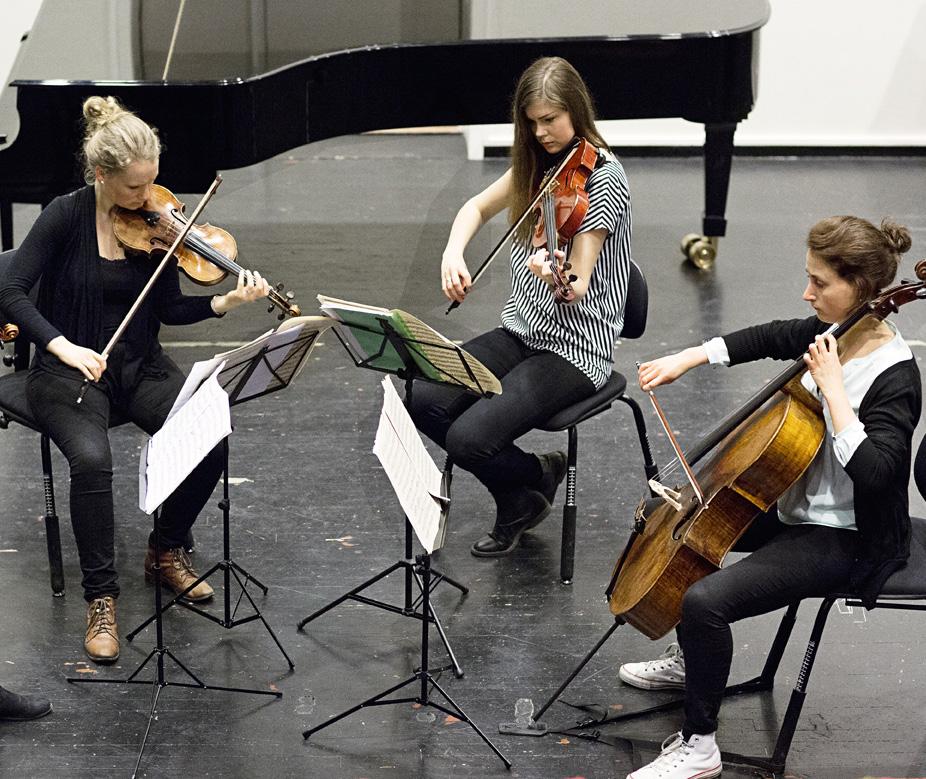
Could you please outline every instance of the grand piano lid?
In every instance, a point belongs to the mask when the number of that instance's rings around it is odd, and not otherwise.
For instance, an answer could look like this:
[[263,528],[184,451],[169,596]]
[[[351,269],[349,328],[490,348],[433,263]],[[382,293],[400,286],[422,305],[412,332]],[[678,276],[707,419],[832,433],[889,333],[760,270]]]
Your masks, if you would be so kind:
[[585,0],[580,8],[570,7],[557,14],[555,21],[556,33],[551,33],[550,4],[547,0],[520,0],[516,3],[498,3],[493,5],[492,28],[484,35],[473,29],[471,38],[494,37],[500,29],[518,29],[518,38],[549,37],[586,37],[598,32],[609,38],[641,38],[664,39],[723,37],[756,30],[767,23],[771,10],[768,0],[710,0],[703,2],[692,0]]

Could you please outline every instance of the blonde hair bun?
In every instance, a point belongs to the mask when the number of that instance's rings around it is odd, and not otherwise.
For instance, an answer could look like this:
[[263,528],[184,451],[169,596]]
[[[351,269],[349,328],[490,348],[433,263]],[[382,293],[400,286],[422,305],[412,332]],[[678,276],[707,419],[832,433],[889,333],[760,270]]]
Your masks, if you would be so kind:
[[86,128],[85,137],[89,137],[100,129],[116,119],[122,114],[127,113],[113,96],[105,97],[94,96],[85,100],[82,107]]
[[88,184],[93,183],[97,167],[106,173],[124,170],[134,162],[158,160],[161,148],[156,131],[132,112],[126,109],[113,97],[91,96],[83,104],[83,113],[85,124],[85,135],[83,147],[84,177]]

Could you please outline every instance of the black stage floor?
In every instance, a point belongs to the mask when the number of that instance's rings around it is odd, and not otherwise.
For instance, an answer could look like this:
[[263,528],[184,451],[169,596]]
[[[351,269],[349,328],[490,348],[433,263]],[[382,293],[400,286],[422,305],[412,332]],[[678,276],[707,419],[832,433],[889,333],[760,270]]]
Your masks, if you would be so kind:
[[[163,690],[140,772],[145,776],[240,777],[623,777],[642,758],[623,747],[555,734],[533,739],[498,735],[497,723],[512,719],[515,699],[530,698],[539,706],[612,622],[602,594],[645,485],[629,412],[622,406],[580,428],[577,570],[571,587],[558,582],[560,521],[549,518],[508,559],[478,560],[468,546],[492,522],[487,497],[467,474],[455,478],[450,536],[434,564],[471,588],[466,598],[444,583],[433,596],[466,677],[442,673],[439,682],[514,763],[510,774],[465,723],[409,704],[366,709],[303,742],[300,732],[410,675],[418,662],[419,622],[356,603],[340,607],[297,632],[297,621],[403,555],[400,508],[371,449],[381,403],[380,374],[355,368],[334,338],[330,336],[292,389],[236,408],[231,446],[232,556],[271,588],[258,602],[297,667],[293,673],[259,621],[228,630],[178,608],[165,617],[166,640],[176,656],[207,684],[281,690],[283,699],[174,687]],[[445,318],[437,271],[443,242],[458,205],[504,170],[504,161],[467,162],[459,136],[364,136],[318,143],[247,170],[229,172],[207,218],[237,236],[242,261],[293,287],[308,314],[318,293],[409,310],[458,340],[495,326],[508,284],[504,260],[497,263],[461,309]],[[702,274],[680,264],[679,238],[700,226],[702,177],[699,159],[626,159],[635,217],[633,250],[651,285],[647,335],[618,347],[618,368],[751,322],[803,314],[803,242],[808,226],[823,215],[855,212],[875,220],[888,213],[913,228],[915,242],[905,272],[926,252],[926,159],[736,159],[729,206],[730,227],[714,271]],[[149,686],[69,685],[64,678],[75,673],[118,679],[133,671],[154,645],[151,629],[124,646],[116,668],[88,666],[81,650],[84,617],[74,543],[67,523],[65,465],[55,453],[67,580],[67,597],[54,599],[48,587],[37,435],[14,425],[0,434],[0,592],[0,684],[47,693],[56,710],[35,723],[0,724],[0,775],[14,777],[130,776],[147,720]],[[914,614],[850,611],[832,615],[789,760],[789,776],[818,779],[926,776],[926,672],[922,661],[926,624]],[[141,564],[149,521],[136,507],[140,432],[123,426],[112,433],[116,463],[117,551],[122,587],[118,616],[123,635],[151,612],[154,591],[143,582]],[[683,444],[693,442],[778,370],[772,363],[728,371],[702,369],[660,395]],[[733,752],[767,751],[798,671],[813,609],[805,606],[774,692],[731,699],[723,708],[720,744]],[[564,696],[567,701],[628,710],[667,696],[631,690],[616,681],[619,662],[658,655],[670,638],[654,643],[626,626],[619,629]],[[162,339],[183,367],[271,328],[275,320],[257,307],[219,322],[166,330]],[[735,680],[758,672],[778,619],[773,615],[736,626]],[[679,726],[677,712],[602,729],[601,735],[660,740]],[[221,555],[221,514],[211,505],[197,526],[197,565],[204,570]],[[921,359],[926,331],[926,311],[911,303],[896,319]],[[478,238],[469,255],[474,268],[504,230],[501,220]],[[523,442],[539,451],[565,447],[565,435],[534,433]],[[554,727],[569,727],[582,715],[557,703],[544,718]],[[396,573],[374,592],[394,603],[402,601],[402,576]],[[22,237],[36,211],[17,209],[17,235]],[[650,420],[651,433],[661,463],[669,449]],[[443,665],[444,649],[433,639],[432,662]],[[168,680],[187,681],[168,661]],[[750,776],[750,771],[726,769],[725,776]]]

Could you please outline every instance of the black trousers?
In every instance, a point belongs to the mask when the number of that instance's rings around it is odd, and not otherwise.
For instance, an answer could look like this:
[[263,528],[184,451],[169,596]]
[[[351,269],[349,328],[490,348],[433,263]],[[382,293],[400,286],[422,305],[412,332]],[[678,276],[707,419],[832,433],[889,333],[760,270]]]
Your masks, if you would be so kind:
[[500,379],[503,390],[501,395],[482,398],[450,386],[417,382],[414,387],[410,413],[418,428],[444,449],[455,464],[471,472],[497,497],[501,494],[536,484],[540,479],[541,471],[538,458],[514,445],[516,439],[544,422],[562,409],[594,393],[595,388],[591,380],[565,359],[551,352],[531,349],[504,328],[500,327],[468,341],[463,348],[479,360]]
[[[80,406],[75,402],[83,382],[81,375],[62,366],[62,373],[32,368],[27,381],[27,395],[33,414],[67,459],[70,470],[70,511],[83,577],[84,596],[87,601],[106,595],[119,596],[114,549],[114,515],[112,485],[113,465],[108,430],[111,413],[116,412],[133,422],[151,436],[160,429],[185,380],[184,373],[163,353],[131,392],[123,393],[111,382],[91,384]],[[224,460],[221,447],[215,447],[163,505],[160,518],[162,548],[181,547],[191,526],[211,495],[223,468]],[[137,468],[137,462],[126,463],[130,470]]]
[[742,619],[772,612],[805,598],[821,597],[847,586],[857,553],[858,535],[856,531],[813,525],[785,525],[779,521],[776,510],[758,517],[733,550],[753,552],[746,557],[709,575],[692,585],[683,598],[681,621],[676,632],[685,657],[685,733],[709,734],[716,731],[718,714],[728,680],[733,653],[731,624]]

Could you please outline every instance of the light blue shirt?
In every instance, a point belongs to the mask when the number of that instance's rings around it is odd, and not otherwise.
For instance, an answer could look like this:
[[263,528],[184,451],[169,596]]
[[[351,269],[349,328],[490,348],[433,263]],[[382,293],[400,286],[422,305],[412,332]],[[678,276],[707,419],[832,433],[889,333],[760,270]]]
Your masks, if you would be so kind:
[[[779,518],[786,524],[817,524],[846,529],[856,529],[854,506],[854,484],[844,468],[866,437],[865,428],[859,418],[835,435],[829,409],[808,370],[800,380],[804,387],[822,402],[827,434],[817,454],[803,475],[778,499]],[[892,339],[865,356],[849,360],[843,366],[843,381],[852,410],[857,415],[861,402],[878,376],[891,366],[912,358],[911,350],[893,324],[885,321],[895,335]],[[726,345],[722,338],[715,338],[703,344],[710,363],[729,364],[729,356]]]

